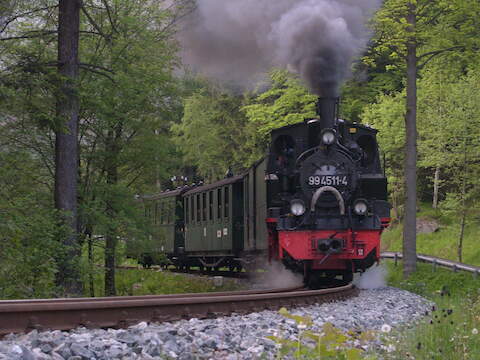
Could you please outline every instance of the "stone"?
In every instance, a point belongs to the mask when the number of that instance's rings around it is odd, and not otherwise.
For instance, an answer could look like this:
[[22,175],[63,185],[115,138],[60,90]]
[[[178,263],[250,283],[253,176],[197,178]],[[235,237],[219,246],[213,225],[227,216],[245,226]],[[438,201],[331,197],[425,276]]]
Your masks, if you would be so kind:
[[52,352],[50,355],[52,360],[64,360],[64,357],[59,354],[56,352]]
[[49,355],[43,352],[42,351],[40,348],[34,348],[32,352],[34,356],[35,360],[50,360],[51,358]]
[[440,229],[440,225],[439,224],[436,220],[423,218],[418,218],[417,221],[416,226],[416,230],[417,234],[427,234],[435,232],[439,230]]
[[177,353],[180,352],[177,342],[174,340],[169,340],[164,344],[163,349],[168,352],[173,352]]
[[145,330],[148,326],[149,325],[145,322],[140,322],[140,323],[136,325],[131,327],[131,329],[135,330],[139,330],[141,331]]
[[132,334],[128,333],[122,333],[121,335],[117,336],[117,339],[119,342],[131,345],[136,343],[138,340],[139,339]]
[[52,352],[53,348],[51,344],[49,343],[42,343],[44,344],[40,344],[39,349],[43,352],[47,354],[50,354],[48,353]]
[[144,360],[154,360],[154,356],[153,358],[149,353],[144,350],[141,354],[141,358]]
[[106,350],[105,351],[105,356],[110,359],[118,359],[122,356],[124,352],[123,349],[122,349],[118,347],[112,347]]
[[[144,352],[153,357],[159,356],[160,354],[160,348],[159,344],[153,342],[149,342],[144,349]],[[143,352],[142,353],[143,355]]]
[[32,351],[28,349],[24,346],[21,346],[22,352],[21,360],[36,360],[35,357],[35,356]]
[[80,344],[76,343],[73,343],[70,348],[71,352],[76,356],[80,356],[82,358],[80,359],[90,360],[90,358],[94,356],[93,352],[88,349]]

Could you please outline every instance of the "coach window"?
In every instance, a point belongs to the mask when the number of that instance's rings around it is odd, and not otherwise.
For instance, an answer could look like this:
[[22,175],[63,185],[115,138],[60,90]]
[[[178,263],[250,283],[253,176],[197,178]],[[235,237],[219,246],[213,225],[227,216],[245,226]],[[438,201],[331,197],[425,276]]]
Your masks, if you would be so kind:
[[190,204],[190,222],[193,223],[194,223],[194,213],[195,215],[194,206],[194,196],[190,196],[189,198]]
[[165,201],[163,201],[160,203],[161,207],[161,222],[162,224],[166,224],[167,220],[167,209]]
[[172,212],[172,204],[171,200],[167,200],[166,207],[167,205],[167,224],[171,224],[172,222],[172,217],[173,219]]
[[217,189],[217,218],[220,219],[221,219],[222,215],[222,189]]
[[209,194],[209,213],[208,220],[211,221],[213,220],[213,191],[210,191]]
[[229,217],[229,187],[225,187],[224,194],[224,217],[227,218]]
[[206,192],[202,194],[202,221],[206,221],[207,219],[207,194]]
[[198,224],[201,220],[201,213],[200,194],[197,194],[196,197],[196,221]]
[[151,205],[146,205],[145,208],[145,216],[149,219],[151,219]]
[[164,220],[164,224],[168,224],[169,222],[169,213],[170,209],[169,208],[169,204],[168,200],[165,200],[163,203],[163,208]]
[[164,201],[162,201],[162,223],[165,224],[163,225],[168,224],[168,202]]
[[189,209],[189,201],[190,201],[188,197],[184,199],[185,215],[184,214],[185,219],[185,223],[188,224],[189,222],[189,215],[190,217]]

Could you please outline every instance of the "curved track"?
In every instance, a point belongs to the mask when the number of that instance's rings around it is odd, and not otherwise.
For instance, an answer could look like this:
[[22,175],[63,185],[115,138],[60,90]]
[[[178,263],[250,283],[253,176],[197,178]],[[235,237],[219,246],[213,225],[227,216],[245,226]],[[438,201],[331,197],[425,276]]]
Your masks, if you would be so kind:
[[99,298],[0,301],[0,337],[10,333],[21,333],[33,330],[67,330],[82,326],[93,328],[118,328],[127,327],[142,321],[162,322],[193,318],[205,318],[226,315],[233,313],[246,313],[268,309],[274,310],[284,306],[293,306],[334,301],[358,295],[358,290],[352,285],[348,285],[329,289],[313,290],[294,288],[192,294]]

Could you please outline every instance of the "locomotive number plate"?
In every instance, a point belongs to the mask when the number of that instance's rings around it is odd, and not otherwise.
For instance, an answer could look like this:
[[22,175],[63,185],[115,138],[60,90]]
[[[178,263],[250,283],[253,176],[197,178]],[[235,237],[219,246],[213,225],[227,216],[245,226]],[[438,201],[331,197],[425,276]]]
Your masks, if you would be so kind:
[[311,186],[348,186],[348,180],[347,176],[339,175],[324,175],[322,176],[310,176],[308,179],[308,184]]

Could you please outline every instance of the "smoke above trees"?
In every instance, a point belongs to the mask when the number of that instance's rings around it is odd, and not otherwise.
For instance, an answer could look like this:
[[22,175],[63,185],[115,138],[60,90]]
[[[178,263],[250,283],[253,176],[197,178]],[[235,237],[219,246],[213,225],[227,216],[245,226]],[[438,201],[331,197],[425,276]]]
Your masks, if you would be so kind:
[[179,35],[184,63],[204,75],[241,88],[252,88],[272,66],[286,68],[299,74],[311,91],[322,96],[337,96],[339,87],[349,74],[352,61],[365,47],[370,35],[366,23],[375,10],[381,5],[381,0],[202,0],[197,3],[196,9],[186,18]]

